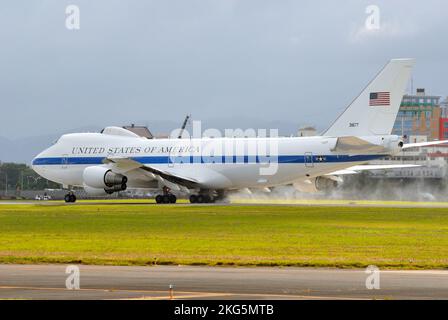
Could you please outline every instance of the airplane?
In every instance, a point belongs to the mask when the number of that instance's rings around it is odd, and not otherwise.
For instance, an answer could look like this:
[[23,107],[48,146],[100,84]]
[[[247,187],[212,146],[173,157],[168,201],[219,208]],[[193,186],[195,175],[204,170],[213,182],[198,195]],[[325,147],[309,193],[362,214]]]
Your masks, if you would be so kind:
[[99,133],[75,133],[62,135],[53,145],[36,156],[32,162],[32,168],[40,175],[49,180],[62,184],[64,189],[70,190],[65,197],[65,202],[76,202],[73,187],[82,187],[90,195],[105,195],[131,188],[158,188],[162,192],[155,197],[157,203],[175,203],[177,199],[174,193],[183,192],[189,194],[190,203],[207,203],[222,200],[230,190],[258,188],[268,190],[273,187],[283,185],[292,185],[300,191],[313,192],[335,187],[345,174],[354,174],[361,171],[415,166],[411,165],[364,165],[369,161],[398,153],[408,148],[446,143],[448,140],[404,144],[402,137],[391,134],[404,92],[415,63],[415,59],[392,59],[386,65],[330,126],[320,135],[309,137],[206,137],[180,139],[147,139],[121,127],[107,127]]

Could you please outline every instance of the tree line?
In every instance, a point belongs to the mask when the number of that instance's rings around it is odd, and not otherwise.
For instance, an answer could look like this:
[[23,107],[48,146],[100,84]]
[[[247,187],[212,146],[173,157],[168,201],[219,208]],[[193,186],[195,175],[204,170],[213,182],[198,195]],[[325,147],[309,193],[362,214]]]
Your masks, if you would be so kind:
[[42,190],[46,188],[55,189],[61,188],[61,185],[50,181],[40,176],[32,170],[32,168],[25,164],[9,163],[0,163],[0,190],[6,190],[13,192],[13,190],[19,191],[22,190]]

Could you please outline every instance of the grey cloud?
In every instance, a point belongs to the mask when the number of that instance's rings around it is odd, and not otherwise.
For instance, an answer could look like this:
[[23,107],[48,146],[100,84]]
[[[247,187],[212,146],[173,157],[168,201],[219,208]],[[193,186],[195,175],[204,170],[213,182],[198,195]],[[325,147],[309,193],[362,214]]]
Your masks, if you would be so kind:
[[[202,1],[196,0],[138,1],[94,0],[50,1],[8,0],[0,4],[0,103],[1,117],[0,136],[10,138],[46,134],[87,126],[100,126],[132,122],[143,124],[159,120],[181,121],[185,113],[191,113],[195,119],[223,119],[223,126],[232,126],[232,116],[247,120],[247,127],[263,122],[313,123],[323,128],[342,110],[388,59],[396,57],[417,57],[418,63],[414,75],[415,86],[424,86],[433,94],[446,94],[447,46],[444,36],[448,30],[446,15],[448,4],[444,1],[377,1],[386,31],[375,36],[366,34],[354,38],[367,16],[364,11],[371,1],[280,1],[234,0]],[[64,28],[65,8],[69,4],[78,4],[81,11],[81,31],[69,31]]]

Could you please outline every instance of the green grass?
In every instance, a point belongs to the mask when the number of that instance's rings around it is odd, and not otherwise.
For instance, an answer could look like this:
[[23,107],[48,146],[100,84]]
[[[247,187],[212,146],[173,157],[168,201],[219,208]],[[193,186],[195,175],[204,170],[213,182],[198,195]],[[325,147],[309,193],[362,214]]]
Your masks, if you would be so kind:
[[0,263],[72,263],[138,265],[169,264],[214,265],[312,266],[325,267],[363,267],[372,264],[385,268],[448,268],[448,209],[356,207],[244,206],[197,206],[136,204],[130,205],[119,204],[75,206],[63,205],[28,205],[0,205]]

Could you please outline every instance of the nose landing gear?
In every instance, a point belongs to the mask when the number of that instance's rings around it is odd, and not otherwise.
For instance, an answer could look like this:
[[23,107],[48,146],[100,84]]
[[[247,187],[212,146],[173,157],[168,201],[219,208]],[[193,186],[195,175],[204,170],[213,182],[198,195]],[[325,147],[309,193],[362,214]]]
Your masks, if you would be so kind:
[[177,198],[174,194],[170,193],[170,188],[169,188],[165,186],[162,190],[163,190],[163,194],[161,196],[160,194],[155,197],[155,200],[157,204],[166,204],[170,203],[172,204],[176,203],[177,199]]

